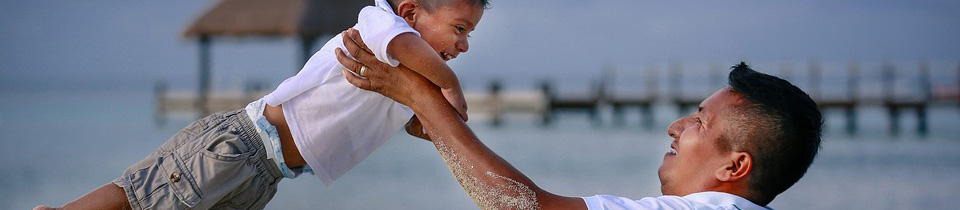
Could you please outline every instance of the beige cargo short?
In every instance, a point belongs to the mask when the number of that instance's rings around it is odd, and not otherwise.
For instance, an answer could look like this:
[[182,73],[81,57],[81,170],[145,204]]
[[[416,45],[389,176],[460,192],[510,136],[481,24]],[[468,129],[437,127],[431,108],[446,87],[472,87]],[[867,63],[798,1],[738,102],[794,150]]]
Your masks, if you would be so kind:
[[282,178],[282,174],[275,164],[266,158],[263,143],[243,110],[238,110],[210,115],[191,124],[177,133],[158,149],[139,162],[131,166],[113,182],[124,190],[130,204],[135,209],[263,209],[275,194],[277,185]]

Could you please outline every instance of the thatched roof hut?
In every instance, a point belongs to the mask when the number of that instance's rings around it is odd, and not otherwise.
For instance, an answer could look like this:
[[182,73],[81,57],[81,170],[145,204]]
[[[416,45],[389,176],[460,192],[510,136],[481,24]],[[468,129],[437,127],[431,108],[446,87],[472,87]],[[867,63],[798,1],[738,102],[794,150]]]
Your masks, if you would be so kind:
[[192,23],[182,34],[188,38],[196,38],[199,44],[200,74],[199,92],[201,96],[197,103],[197,107],[202,107],[206,100],[209,88],[210,72],[210,48],[211,39],[217,37],[295,37],[301,41],[302,61],[306,61],[312,53],[312,47],[319,36],[336,34],[352,26],[356,21],[358,12],[364,5],[373,5],[373,0],[221,0]]
[[356,22],[357,13],[364,6],[373,4],[372,0],[222,0],[193,22],[182,34],[186,37],[197,37],[203,45],[203,39],[222,36],[231,37],[295,37],[300,39],[304,48],[304,56],[310,56],[310,48],[318,36],[334,34],[346,29]]
[[186,37],[205,36],[236,36],[240,37],[253,36],[289,36],[312,37],[339,32],[349,27],[356,22],[356,15],[363,6],[372,4],[372,0],[222,0],[190,25],[184,32]]

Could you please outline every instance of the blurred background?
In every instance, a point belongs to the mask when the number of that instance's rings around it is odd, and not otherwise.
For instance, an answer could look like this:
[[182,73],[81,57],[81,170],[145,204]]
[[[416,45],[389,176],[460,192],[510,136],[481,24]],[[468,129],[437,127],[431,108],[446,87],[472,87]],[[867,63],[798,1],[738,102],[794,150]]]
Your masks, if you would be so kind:
[[[960,38],[960,2],[945,0],[893,1],[689,1],[675,2],[618,0],[604,1],[493,1],[471,39],[469,52],[450,62],[465,85],[471,109],[471,127],[485,143],[550,192],[572,196],[607,194],[636,198],[660,195],[656,171],[670,142],[664,128],[712,92],[724,86],[729,67],[743,60],[759,71],[783,77],[810,93],[822,107],[827,121],[821,153],[804,178],[770,205],[779,209],[949,209],[960,205],[960,133]],[[84,1],[0,0],[0,209],[27,209],[39,204],[62,205],[116,178],[125,168],[146,156],[175,132],[206,113],[237,108],[267,92],[300,69],[306,52],[311,54],[336,33],[355,22],[360,6],[374,1],[351,2],[310,0]],[[284,181],[268,209],[476,209],[430,144],[399,133],[366,160],[328,188],[310,176]]]

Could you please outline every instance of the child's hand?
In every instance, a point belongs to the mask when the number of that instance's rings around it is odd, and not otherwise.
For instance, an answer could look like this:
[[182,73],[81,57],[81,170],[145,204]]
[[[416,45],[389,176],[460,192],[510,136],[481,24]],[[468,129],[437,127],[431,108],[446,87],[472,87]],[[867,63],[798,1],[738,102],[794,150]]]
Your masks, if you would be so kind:
[[428,134],[425,131],[422,124],[419,120],[415,114],[407,123],[405,126],[405,130],[409,135],[423,139],[428,141],[432,141]]
[[464,96],[460,88],[441,88],[441,91],[446,100],[454,107],[465,123],[468,119],[467,112],[467,104],[465,100]]

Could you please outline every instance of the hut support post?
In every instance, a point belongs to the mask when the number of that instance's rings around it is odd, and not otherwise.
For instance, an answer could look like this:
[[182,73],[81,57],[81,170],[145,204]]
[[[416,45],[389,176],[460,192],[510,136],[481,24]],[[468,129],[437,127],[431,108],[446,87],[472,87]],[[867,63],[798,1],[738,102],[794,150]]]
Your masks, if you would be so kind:
[[210,83],[210,47],[211,41],[209,36],[201,36],[198,38],[199,50],[199,73],[198,96],[195,106],[200,112],[201,116],[204,116],[208,114],[207,106],[206,106],[208,99],[209,95]]

